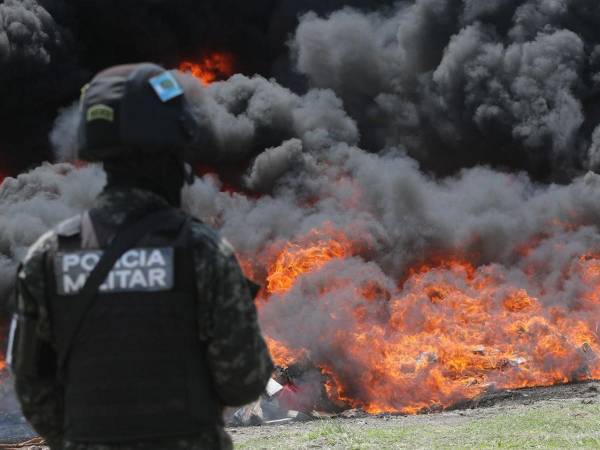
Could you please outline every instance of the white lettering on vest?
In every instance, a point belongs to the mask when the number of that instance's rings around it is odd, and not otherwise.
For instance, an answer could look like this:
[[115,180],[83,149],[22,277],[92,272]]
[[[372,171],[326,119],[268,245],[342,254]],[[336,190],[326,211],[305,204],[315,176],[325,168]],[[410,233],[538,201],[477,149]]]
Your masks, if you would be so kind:
[[76,280],[74,280],[68,275],[64,275],[63,280],[63,284],[64,290],[66,294],[76,293],[83,287],[87,279],[87,274],[82,273],[77,276]]
[[149,267],[157,265],[163,267],[167,264],[166,263],[161,252],[158,250],[154,250],[151,254],[148,260],[147,265]]
[[[163,248],[138,248],[129,250],[116,262],[99,289],[100,293],[134,292],[151,292],[172,289],[174,282],[174,253],[172,248],[167,247]],[[57,277],[57,290],[59,294],[69,295],[78,293],[84,285],[89,275],[97,265],[102,255],[101,249],[57,254],[55,260],[55,269]]]
[[128,287],[131,289],[138,288],[147,288],[148,284],[144,275],[142,271],[138,269],[135,269],[131,274],[131,276]]
[[123,267],[128,269],[132,269],[139,266],[139,253],[134,250],[130,250],[121,257],[119,262],[121,263]]
[[85,271],[90,272],[94,269],[100,258],[100,255],[99,255],[95,253],[86,253],[88,254],[84,254],[81,258],[80,265]]
[[149,270],[149,285],[152,287],[166,287],[166,270],[159,268],[154,268]]
[[78,265],[80,260],[79,255],[74,253],[75,254],[67,254],[63,259],[63,272],[67,272],[71,269],[69,268],[75,267]]

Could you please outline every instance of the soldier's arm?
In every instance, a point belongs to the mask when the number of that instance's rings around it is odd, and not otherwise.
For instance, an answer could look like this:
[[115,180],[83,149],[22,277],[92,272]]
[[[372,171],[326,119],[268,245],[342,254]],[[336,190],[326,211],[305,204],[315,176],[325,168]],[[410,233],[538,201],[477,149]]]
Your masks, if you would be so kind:
[[30,251],[17,277],[17,299],[15,307],[11,345],[9,349],[10,363],[14,375],[16,391],[24,416],[38,433],[56,448],[60,448],[63,436],[64,398],[63,388],[56,378],[56,355],[51,341],[47,307],[45,301],[45,252],[51,244],[51,237],[41,239]]
[[204,258],[203,268],[197,265],[200,295],[208,302],[209,309],[205,318],[200,318],[201,326],[208,326],[201,333],[208,343],[207,357],[218,397],[225,406],[239,406],[253,401],[262,393],[273,370],[273,366],[265,343],[262,337],[258,323],[256,310],[248,285],[231,248],[225,241],[221,241],[218,250],[213,253],[212,261]]

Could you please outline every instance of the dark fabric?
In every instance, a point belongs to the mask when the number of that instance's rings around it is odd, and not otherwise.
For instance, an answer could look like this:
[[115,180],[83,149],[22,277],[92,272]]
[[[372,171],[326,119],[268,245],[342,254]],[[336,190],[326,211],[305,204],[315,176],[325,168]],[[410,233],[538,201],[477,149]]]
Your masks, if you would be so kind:
[[195,436],[172,438],[145,440],[135,442],[102,444],[92,443],[76,443],[68,441],[62,447],[52,447],[52,450],[179,450],[233,450],[233,444],[231,439],[227,433],[222,429],[215,429],[204,432]]
[[[219,423],[220,413],[213,396],[205,358],[206,347],[197,339],[196,305],[192,255],[189,249],[189,226],[181,227],[182,220],[165,220],[173,227],[164,226],[161,230],[160,246],[168,239],[175,250],[175,288],[171,291],[151,293],[98,294],[72,347],[72,353],[65,365],[65,438],[75,442],[118,442],[157,437],[192,435]],[[68,344],[70,325],[82,299],[79,295],[61,296],[55,294],[50,298],[51,312],[55,325],[55,343],[60,356]],[[59,239],[58,251],[72,250],[76,242],[72,239]],[[152,246],[159,243],[150,233],[145,239],[145,245]],[[54,273],[49,273],[47,279],[54,280]]]
[[181,190],[184,184],[185,178],[184,162],[181,156],[169,149],[165,149],[151,158],[141,150],[131,153],[127,158],[104,161],[103,166],[107,176],[107,185],[111,187],[130,188],[141,188],[155,193],[166,199],[170,205],[177,207],[181,202]]

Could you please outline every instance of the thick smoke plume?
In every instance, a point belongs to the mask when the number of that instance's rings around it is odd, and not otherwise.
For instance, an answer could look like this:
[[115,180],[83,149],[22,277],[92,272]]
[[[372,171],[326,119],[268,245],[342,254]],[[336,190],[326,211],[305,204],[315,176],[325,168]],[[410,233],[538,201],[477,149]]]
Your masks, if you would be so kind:
[[[331,377],[330,397],[375,411],[430,407],[433,400],[444,406],[487,389],[489,382],[501,387],[549,383],[600,376],[598,335],[587,331],[599,322],[600,177],[592,172],[600,162],[600,109],[594,104],[600,78],[600,7],[585,1],[509,0],[488,1],[424,0],[393,2],[357,2],[353,9],[344,2],[323,2],[316,13],[317,2],[258,2],[231,19],[215,2],[191,2],[179,11],[157,0],[138,10],[136,2],[114,3],[110,14],[139,20],[140,25],[128,30],[125,22],[109,22],[107,2],[81,2],[82,6],[30,1],[5,3],[0,28],[1,57],[11,68],[6,82],[20,79],[22,88],[36,93],[32,63],[55,75],[70,65],[69,76],[84,78],[103,65],[147,58],[175,67],[184,58],[223,48],[237,56],[240,74],[204,88],[199,82],[192,102],[206,139],[195,151],[197,161],[242,168],[237,194],[223,187],[219,175],[205,175],[184,193],[187,210],[216,228],[234,244],[247,275],[264,286],[259,298],[261,323],[267,335],[293,353],[298,351]],[[67,163],[43,166],[5,182],[0,190],[0,293],[6,298],[17,264],[27,246],[50,225],[88,208],[105,181],[100,167],[77,168]],[[37,122],[48,134],[32,134],[38,145],[50,138],[60,161],[74,160],[77,82],[65,82],[65,92],[47,103],[54,127],[44,119]],[[454,357],[450,350],[470,356],[469,371],[480,357],[494,360],[488,381],[444,365]],[[434,384],[440,365],[451,371],[447,380],[470,381],[466,386]],[[21,46],[23,25],[39,31],[36,39]],[[519,335],[512,349],[496,339],[513,340],[508,329]],[[14,143],[20,127],[0,137]],[[392,375],[412,380],[402,384],[389,382]],[[491,348],[468,348],[473,340]],[[90,38],[103,25],[100,42]],[[419,386],[428,389],[429,404]],[[562,350],[554,354],[542,345]],[[283,44],[289,36],[289,54]]]
[[174,68],[183,60],[198,60],[214,51],[228,51],[235,57],[235,70],[250,75],[275,76],[283,85],[301,92],[313,87],[334,89],[360,130],[361,147],[373,153],[387,147],[402,147],[426,169],[447,176],[466,166],[489,164],[503,169],[524,170],[537,179],[566,181],[598,164],[598,108],[596,104],[600,66],[599,7],[586,1],[511,0],[487,2],[447,0],[378,1],[374,0],[286,1],[282,0],[199,2],[187,0],[174,7],[166,1],[147,2],[28,0],[24,2],[5,1],[0,8],[0,92],[2,96],[0,152],[17,170],[49,157],[48,135],[57,110],[67,106],[77,98],[80,86],[98,70],[117,63],[152,60]]
[[214,51],[229,51],[235,56],[235,70],[250,74],[259,73],[267,76],[276,72],[290,78],[286,41],[297,25],[299,14],[311,10],[327,12],[347,4],[365,8],[376,7],[380,2],[372,0],[339,0],[317,1],[257,0],[250,2],[235,0],[213,0],[207,1],[183,0],[176,3],[163,0],[142,1],[96,0],[73,2],[62,0],[5,0],[0,3],[0,98],[0,161],[2,172],[13,174],[52,157],[48,137],[58,110],[68,106],[79,97],[80,88],[97,72],[111,65],[143,61],[152,61],[174,68],[183,60],[199,60]]
[[450,173],[462,167],[485,163],[527,170],[539,178],[568,178],[582,169],[595,165],[597,160],[597,107],[599,34],[593,29],[600,10],[584,1],[499,1],[491,2],[438,0],[399,3],[391,9],[367,14],[351,9],[342,10],[325,17],[310,13],[303,17],[292,44],[298,70],[307,76],[313,86],[332,89],[341,96],[351,116],[357,119],[367,148],[402,145],[415,158],[440,173]]

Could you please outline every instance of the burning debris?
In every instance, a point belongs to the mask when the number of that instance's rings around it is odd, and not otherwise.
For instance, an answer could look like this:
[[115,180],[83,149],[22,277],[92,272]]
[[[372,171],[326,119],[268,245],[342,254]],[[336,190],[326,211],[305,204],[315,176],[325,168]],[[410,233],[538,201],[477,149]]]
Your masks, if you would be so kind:
[[[315,157],[312,174],[290,172],[280,181],[274,195],[255,199],[232,193],[217,194],[214,178],[206,178],[193,187],[190,197],[196,200],[193,210],[207,212],[206,217],[233,240],[248,275],[264,286],[258,300],[263,327],[276,362],[285,367],[307,358],[329,378],[325,384],[330,401],[376,413],[391,411],[409,413],[449,407],[465,398],[473,398],[489,390],[553,384],[599,377],[600,367],[592,356],[598,354],[598,261],[595,256],[599,240],[593,203],[600,187],[597,176],[590,174],[567,186],[546,188],[530,183],[526,177],[514,177],[483,169],[464,171],[460,177],[437,182],[421,174],[411,160],[401,155],[374,156],[343,145]],[[243,232],[249,226],[253,231],[251,238]]]
[[228,425],[233,426],[248,426],[280,424],[313,420],[317,418],[330,417],[346,413],[345,405],[335,404],[329,400],[325,387],[327,376],[305,359],[285,367],[277,367],[272,379],[270,380],[262,397],[254,403],[225,414]]
[[[263,287],[257,297],[260,319],[273,357],[282,370],[275,378],[280,387],[257,403],[233,414],[238,423],[291,419],[288,414],[355,409],[370,412],[416,413],[447,408],[492,391],[600,378],[600,177],[590,171],[597,163],[598,114],[595,104],[600,38],[593,24],[600,10],[583,1],[561,2],[528,1],[483,3],[474,1],[416,0],[381,7],[381,2],[363,2],[369,11],[345,8],[328,15],[303,14],[291,41],[293,68],[273,68],[288,85],[260,76],[228,75],[247,66],[233,45],[202,48],[196,60],[183,53],[170,63],[198,78],[193,108],[206,138],[196,150],[199,164],[234,167],[242,174],[225,186],[218,173],[205,174],[184,193],[186,209],[217,229],[233,243],[247,276]],[[0,294],[7,298],[16,265],[26,249],[46,228],[88,207],[105,182],[100,168],[61,164],[44,166],[3,182],[0,193]],[[73,160],[76,106],[62,111],[50,136],[59,160]],[[24,13],[39,30],[58,30],[58,19],[33,0],[20,6],[11,1],[1,5],[15,24]],[[55,49],[42,39],[35,61],[50,70],[59,70],[43,58],[43,49]],[[0,59],[28,58],[22,47],[3,53],[0,38]],[[563,180],[564,184],[543,184],[537,180]],[[69,27],[59,29],[68,45]],[[503,172],[479,164],[502,167]]]

